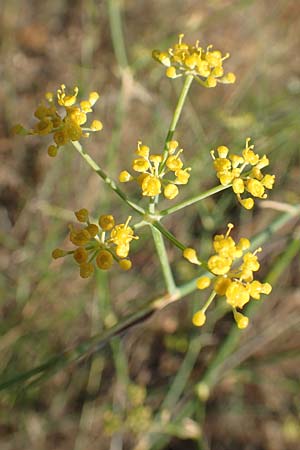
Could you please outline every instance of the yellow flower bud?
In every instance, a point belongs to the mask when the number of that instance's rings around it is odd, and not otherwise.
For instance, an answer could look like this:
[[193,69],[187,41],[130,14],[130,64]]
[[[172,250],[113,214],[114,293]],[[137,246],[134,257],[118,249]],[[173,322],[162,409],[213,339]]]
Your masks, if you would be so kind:
[[242,194],[244,191],[245,190],[244,185],[244,181],[240,178],[235,178],[232,183],[232,185],[233,191],[237,194]]
[[152,154],[151,156],[150,154],[149,160],[154,163],[157,164],[162,162],[162,155],[156,154]]
[[87,209],[86,208],[82,208],[74,213],[78,221],[83,223],[87,222],[89,218],[89,214]]
[[252,198],[243,199],[239,198],[239,201],[242,206],[246,209],[249,210],[253,208],[254,204],[254,202]]
[[269,160],[266,155],[263,155],[263,156],[258,162],[256,165],[257,170],[258,169],[261,169],[269,165]]
[[93,120],[90,127],[92,131],[99,131],[103,129],[103,125],[101,121],[99,120]]
[[233,311],[234,315],[234,318],[236,322],[239,329],[244,329],[248,327],[249,321],[248,317],[247,317],[240,313],[235,310]]
[[139,141],[138,146],[138,147],[135,152],[138,155],[144,158],[148,158],[150,152],[150,148],[148,146],[144,145],[142,145],[141,141]]
[[58,147],[65,145],[69,140],[69,138],[65,130],[61,130],[54,133],[53,137],[54,141]]
[[183,170],[183,169],[176,170],[175,173],[176,178],[174,182],[178,184],[187,184],[189,180],[190,176],[189,170],[190,172],[191,168],[187,168]]
[[50,157],[54,157],[56,156],[58,151],[58,147],[54,145],[50,145],[48,148],[48,154]]
[[88,231],[86,230],[80,230],[76,231],[72,230],[69,237],[71,242],[75,245],[79,246],[83,246],[87,244],[90,241],[91,237]]
[[146,175],[142,182],[142,192],[144,196],[155,196],[160,194],[161,192],[161,184],[160,179],[156,177],[151,175]]
[[99,268],[103,270],[108,270],[112,267],[113,263],[113,257],[110,252],[109,252],[106,250],[101,250],[98,254],[96,258],[96,263]]
[[228,154],[229,150],[226,146],[219,146],[217,149],[217,151],[220,159],[221,158],[226,158]]
[[232,259],[230,258],[217,255],[214,255],[208,259],[208,266],[211,271],[212,272],[216,275],[223,275],[229,272],[230,269],[232,264]]
[[237,243],[237,248],[242,250],[243,251],[249,248],[250,246],[250,241],[246,238],[240,238],[238,245]]
[[128,259],[121,259],[123,260],[119,260],[119,265],[121,269],[125,271],[130,270],[132,266],[132,262]]
[[133,161],[132,166],[133,170],[137,171],[138,172],[146,172],[150,166],[149,162],[146,159],[142,158],[138,158]]
[[262,198],[264,197],[265,189],[263,185],[260,181],[250,178],[252,179],[247,180],[246,183],[246,187],[247,191],[253,195],[255,197]]
[[57,259],[63,257],[68,253],[63,250],[58,248],[57,248],[52,251],[52,257],[53,259]]
[[133,178],[128,171],[125,170],[123,171],[119,174],[119,181],[123,183],[125,183],[131,181]]
[[188,247],[184,249],[183,254],[184,258],[188,260],[190,262],[194,264],[200,265],[200,263],[197,256],[196,251],[192,248],[188,248]]
[[210,88],[216,87],[217,83],[217,81],[215,77],[211,75],[206,79],[206,85],[209,89]]
[[233,307],[243,308],[244,305],[249,302],[250,298],[250,294],[248,289],[242,284],[240,282],[234,281],[229,285],[229,286],[226,291],[225,296],[226,294],[227,303],[231,305]]
[[275,175],[266,174],[261,181],[262,185],[268,189],[272,189],[275,181]]
[[166,69],[166,76],[169,78],[173,79],[177,77],[177,75],[175,67],[171,66]]
[[87,225],[86,229],[89,233],[91,237],[95,237],[98,234],[99,230],[98,226],[95,224],[88,224],[88,227]]
[[227,289],[231,283],[231,282],[230,278],[222,277],[218,277],[214,283],[214,289],[216,293],[222,296],[225,295]]
[[88,253],[84,247],[78,247],[75,251],[73,255],[74,258],[77,263],[82,264],[86,262],[88,258]]
[[177,141],[173,140],[167,143],[167,148],[170,155],[174,154],[178,146],[179,145]]
[[183,163],[181,159],[177,156],[179,155],[172,155],[168,157],[166,161],[166,166],[171,170],[175,172],[183,167]]
[[203,276],[197,280],[197,288],[201,290],[205,289],[210,286],[211,281],[209,277],[205,276]]
[[271,293],[272,289],[272,286],[268,283],[263,283],[262,286],[261,293],[266,294],[267,294],[267,295]]
[[235,83],[236,79],[236,77],[234,73],[230,72],[228,73],[222,78],[219,80],[224,84],[230,84]]
[[111,230],[114,227],[115,223],[114,217],[111,215],[101,215],[99,218],[99,224],[102,229],[102,230],[107,231]]
[[197,312],[193,315],[193,317],[192,321],[194,325],[199,327],[203,326],[206,321],[206,317],[205,313],[201,310]]
[[34,134],[37,134],[42,136],[51,133],[53,128],[53,124],[51,120],[48,118],[44,118],[37,123],[34,128]]
[[169,183],[164,189],[164,195],[167,199],[171,199],[170,200],[174,198],[178,195],[179,191],[176,185],[174,184]]
[[96,103],[100,96],[99,96],[98,92],[94,91],[89,94],[89,101],[88,99],[89,103],[93,106]]
[[91,104],[89,101],[85,100],[83,101],[81,101],[80,104],[81,109],[86,113],[90,112],[92,111]]
[[120,243],[122,244],[117,245],[116,250],[116,254],[121,258],[126,258],[128,256],[129,250],[129,244],[125,243]]

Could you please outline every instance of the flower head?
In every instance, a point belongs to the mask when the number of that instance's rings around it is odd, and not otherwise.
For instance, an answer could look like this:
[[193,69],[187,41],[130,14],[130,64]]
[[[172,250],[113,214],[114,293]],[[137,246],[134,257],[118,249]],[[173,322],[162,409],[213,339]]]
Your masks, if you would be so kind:
[[76,248],[70,251],[66,251],[61,249],[56,249],[51,253],[54,259],[60,258],[68,254],[72,254],[75,261],[79,264],[80,274],[82,278],[90,277],[93,273],[96,265],[99,269],[106,270],[110,270],[115,260],[123,270],[129,270],[131,267],[131,261],[127,258],[130,250],[130,244],[132,240],[138,239],[133,230],[129,225],[131,217],[128,218],[125,224],[119,224],[115,225],[115,218],[111,215],[102,215],[99,217],[98,224],[91,223],[87,209],[83,208],[75,212],[76,219],[82,224],[85,224],[83,228],[76,228],[70,224],[70,230],[69,239]]
[[[178,185],[187,184],[189,180],[191,168],[183,168],[183,162],[180,156],[184,149],[177,150],[178,146],[178,141],[169,141],[167,144],[167,156],[164,162],[162,154],[150,154],[150,148],[139,141],[135,152],[137,156],[132,163],[132,168],[138,175],[134,176],[126,171],[122,171],[119,175],[119,181],[124,183],[134,180],[138,183],[142,191],[142,196],[154,197],[163,192],[164,197],[168,199],[174,199],[179,193]],[[168,174],[168,178],[164,177]]]
[[230,57],[229,53],[227,53],[223,56],[219,50],[213,50],[213,46],[209,45],[206,49],[201,47],[198,40],[193,46],[183,41],[184,34],[179,34],[178,42],[166,51],[154,50],[152,54],[154,59],[156,60],[166,67],[166,76],[170,78],[177,78],[182,76],[191,75],[203,86],[209,88],[215,87],[217,83],[230,84],[235,82],[235,76],[231,71],[224,75],[223,61]]
[[[215,277],[213,284],[213,291],[210,298],[217,294],[221,296],[225,296],[227,304],[231,306],[236,321],[239,328],[245,328],[248,324],[248,318],[236,311],[236,308],[241,309],[252,299],[256,300],[260,299],[261,294],[270,294],[272,288],[269,283],[262,283],[254,278],[254,273],[258,271],[260,267],[257,255],[261,250],[260,248],[253,252],[249,252],[250,242],[247,238],[242,238],[236,243],[230,235],[233,225],[228,223],[228,229],[225,235],[215,235],[213,241],[213,247],[216,253],[208,259],[207,265],[209,270]],[[194,315],[193,322],[195,325],[200,326],[204,324],[204,314],[211,300],[204,307]],[[208,288],[211,283],[211,279],[206,276],[197,279],[197,288],[201,290]],[[193,258],[187,257],[187,251],[191,253],[189,249],[185,249],[184,256],[193,263],[197,265],[197,257],[193,254]],[[236,261],[241,259],[240,265],[236,265]]]
[[[266,189],[272,189],[275,181],[275,175],[263,174],[260,170],[269,165],[269,161],[266,155],[260,156],[253,151],[254,145],[249,145],[251,139],[247,137],[245,147],[242,152],[242,156],[230,153],[228,147],[222,146],[217,148],[218,155],[216,158],[214,150],[211,153],[214,163],[214,167],[221,184],[225,186],[232,184],[232,188],[242,206],[247,209],[251,209],[254,205],[253,197],[263,199],[267,198]],[[252,197],[241,198],[241,194],[249,193]]]
[[91,92],[87,100],[84,100],[77,104],[77,98],[79,90],[77,86],[70,92],[66,92],[66,87],[63,83],[56,92],[56,96],[52,93],[46,93],[44,102],[40,103],[34,113],[34,115],[38,121],[32,129],[27,130],[20,125],[14,127],[15,133],[25,135],[38,135],[42,136],[52,134],[54,142],[48,148],[48,155],[54,157],[57,153],[59,148],[71,141],[77,141],[83,137],[88,137],[89,133],[101,130],[103,126],[99,120],[93,120],[90,127],[84,126],[87,121],[87,114],[92,111],[93,106],[99,98],[98,92]]

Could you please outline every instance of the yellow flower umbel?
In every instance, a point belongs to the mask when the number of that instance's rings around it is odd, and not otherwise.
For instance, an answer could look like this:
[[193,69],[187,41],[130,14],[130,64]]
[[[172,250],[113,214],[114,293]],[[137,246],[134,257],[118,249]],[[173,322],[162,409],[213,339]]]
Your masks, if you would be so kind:
[[88,99],[77,103],[78,87],[75,87],[71,93],[67,94],[65,85],[62,84],[56,93],[56,97],[53,93],[46,93],[45,97],[45,101],[39,104],[34,114],[38,121],[33,129],[26,129],[20,125],[16,125],[14,128],[15,133],[25,135],[38,135],[42,136],[52,134],[54,142],[48,148],[48,154],[53,157],[56,156],[58,149],[66,144],[70,141],[77,141],[82,137],[88,137],[90,132],[100,131],[103,127],[101,121],[97,120],[93,120],[89,127],[83,127],[87,121],[87,113],[92,112],[92,108],[99,98],[98,92],[91,92]]
[[263,199],[267,198],[266,189],[272,189],[275,181],[275,175],[263,174],[261,170],[269,165],[269,159],[264,155],[261,157],[253,151],[254,145],[249,145],[251,139],[247,137],[245,149],[242,152],[242,156],[230,153],[228,147],[222,146],[217,148],[218,157],[215,157],[215,153],[212,149],[211,154],[214,161],[214,167],[221,184],[225,186],[232,184],[232,188],[242,206],[247,209],[253,208],[254,204],[254,200],[250,197],[242,198],[240,194],[248,193],[257,198]]
[[[150,148],[139,141],[138,146],[135,152],[138,156],[133,160],[132,169],[140,175],[134,177],[128,171],[122,171],[119,176],[119,181],[124,183],[134,180],[138,183],[141,188],[143,196],[154,197],[162,193],[168,199],[173,199],[178,195],[179,191],[177,185],[187,184],[189,180],[191,168],[183,168],[183,163],[180,156],[184,149],[177,150],[178,146],[178,141],[169,141],[167,145],[168,151],[168,155],[164,163],[162,154],[150,154]],[[172,175],[172,179],[164,178],[167,175]]]
[[[249,322],[248,318],[236,310],[241,309],[252,299],[260,300],[261,294],[269,294],[273,287],[268,283],[262,283],[254,279],[254,272],[258,271],[260,267],[257,256],[257,253],[261,251],[261,247],[253,252],[249,252],[250,242],[247,238],[241,238],[237,244],[229,234],[234,225],[228,223],[228,232],[224,235],[218,235],[214,236],[213,245],[215,252],[208,260],[208,268],[215,277],[213,284],[213,290],[208,300],[202,309],[195,314],[193,318],[193,323],[197,326],[202,326],[205,322],[205,312],[211,302],[216,294],[226,297],[226,301],[232,308],[235,320],[239,328],[246,328]],[[204,276],[197,279],[197,288],[201,290],[208,288],[211,284],[211,278]],[[232,268],[236,260],[242,258],[242,263],[236,268]],[[197,264],[196,258],[192,259],[186,258],[190,261]]]
[[223,56],[219,50],[212,50],[213,46],[209,45],[206,49],[200,47],[198,40],[194,45],[190,45],[184,42],[183,41],[184,34],[180,34],[179,37],[178,42],[166,51],[154,50],[152,54],[154,59],[158,61],[166,67],[166,76],[170,78],[176,78],[184,76],[191,75],[203,86],[209,88],[215,87],[218,83],[229,84],[234,83],[236,78],[234,74],[231,71],[224,75],[223,61],[229,57],[229,53],[227,53]]
[[75,212],[75,216],[80,223],[85,224],[84,228],[76,229],[71,225],[69,239],[76,246],[76,250],[66,251],[59,249],[55,249],[52,253],[53,258],[57,259],[71,253],[79,266],[81,278],[86,278],[92,275],[94,271],[94,261],[97,267],[103,270],[109,270],[112,266],[115,260],[123,270],[130,270],[132,263],[127,257],[130,249],[130,242],[138,237],[134,235],[134,231],[129,225],[131,217],[128,218],[125,224],[120,224],[116,225],[113,215],[102,215],[99,217],[98,224],[91,223],[89,217],[89,212],[84,208]]

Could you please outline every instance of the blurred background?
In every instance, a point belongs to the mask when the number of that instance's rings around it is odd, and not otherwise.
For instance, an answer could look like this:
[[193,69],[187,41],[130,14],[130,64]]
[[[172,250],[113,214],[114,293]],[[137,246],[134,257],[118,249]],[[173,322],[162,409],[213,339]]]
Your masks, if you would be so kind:
[[[181,86],[181,80],[169,80],[164,75],[164,68],[151,59],[152,48],[167,49],[182,31],[190,44],[199,39],[202,47],[211,44],[232,57],[224,63],[225,70],[237,73],[237,83],[209,90],[193,84],[176,136],[185,151],[185,162],[193,168],[190,184],[181,189],[180,200],[217,185],[209,151],[219,145],[226,145],[236,153],[243,148],[246,137],[251,136],[257,152],[268,155],[271,161],[269,173],[276,173],[276,184],[268,202],[259,203],[251,212],[240,209],[231,192],[226,191],[167,218],[164,223],[182,242],[196,246],[207,257],[211,251],[211,237],[232,221],[237,225],[232,235],[252,237],[300,202],[299,137],[300,63],[300,3],[296,0],[116,1],[84,0],[1,0],[0,11],[0,104],[0,204],[1,381],[12,378],[35,367],[108,327],[164,292],[165,288],[148,229],[141,229],[140,239],[133,247],[133,269],[127,274],[114,269],[108,274],[99,271],[92,280],[81,280],[72,258],[51,262],[51,251],[67,241],[67,224],[73,221],[73,211],[85,206],[95,215],[112,212],[121,223],[129,212],[72,148],[64,148],[55,160],[47,156],[48,138],[11,136],[10,129],[17,122],[29,127],[34,123],[33,112],[46,91],[55,91],[62,82],[71,87],[77,84],[83,97],[94,89],[102,94],[93,115],[104,123],[104,130],[84,142],[86,150],[116,179],[120,170],[128,169],[137,140],[141,139],[157,153],[161,150]],[[57,370],[50,366],[37,377],[15,383],[0,392],[0,450],[107,450],[135,449],[194,450],[298,450],[300,440],[300,353],[299,224],[295,217],[265,240],[260,279],[270,279],[274,286],[272,294],[258,304],[248,329],[237,334],[233,320],[220,299],[212,309],[206,326],[199,330],[190,325],[193,310],[203,303],[206,294],[198,291],[160,312],[111,342],[94,355]],[[179,285],[197,276],[197,271],[181,258],[180,251],[167,245],[173,270]],[[193,393],[193,386],[204,378],[210,381],[211,390],[204,382],[198,387],[200,401]],[[135,188],[126,185],[127,192],[138,199]]]

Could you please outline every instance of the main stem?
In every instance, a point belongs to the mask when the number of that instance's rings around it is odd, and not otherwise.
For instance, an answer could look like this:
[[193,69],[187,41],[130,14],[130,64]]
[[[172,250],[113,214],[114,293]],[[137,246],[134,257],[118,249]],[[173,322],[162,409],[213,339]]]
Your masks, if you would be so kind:
[[[162,234],[160,229],[152,225],[151,226],[151,230],[155,246],[160,263],[164,279],[166,284],[167,290],[169,294],[174,294],[177,288],[175,283],[169,261]],[[149,204],[149,212],[155,214],[155,203],[154,201]]]
[[164,165],[168,155],[168,151],[167,144],[172,139],[183,108],[189,89],[193,80],[193,76],[192,75],[188,75],[185,79],[178,101],[177,105],[174,112],[173,116],[165,141],[163,155],[163,161],[160,168],[159,172],[160,174],[163,169]]

